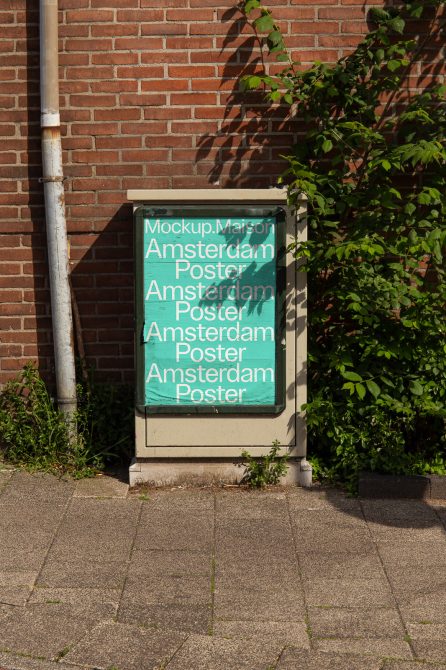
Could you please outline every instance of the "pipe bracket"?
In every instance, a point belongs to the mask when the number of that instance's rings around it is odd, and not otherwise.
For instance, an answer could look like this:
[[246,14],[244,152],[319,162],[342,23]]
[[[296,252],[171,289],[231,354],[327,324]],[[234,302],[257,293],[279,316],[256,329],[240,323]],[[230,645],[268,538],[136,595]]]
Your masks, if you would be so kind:
[[66,181],[67,177],[63,176],[57,176],[53,177],[42,177],[38,179],[39,183],[47,183],[58,182],[62,182]]

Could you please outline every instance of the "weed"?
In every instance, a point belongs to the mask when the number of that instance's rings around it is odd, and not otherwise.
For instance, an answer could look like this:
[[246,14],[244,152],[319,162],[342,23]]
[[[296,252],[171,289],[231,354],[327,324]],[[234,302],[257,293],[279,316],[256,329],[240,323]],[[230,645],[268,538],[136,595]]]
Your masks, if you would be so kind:
[[121,393],[118,388],[106,384],[102,387],[90,385],[88,390],[78,386],[78,410],[74,419],[77,425],[77,440],[73,443],[69,440],[70,426],[65,417],[56,407],[46,386],[32,363],[26,365],[18,378],[7,383],[0,394],[0,453],[7,461],[33,471],[42,470],[61,475],[68,474],[76,478],[92,476],[109,461],[128,454],[132,440],[132,428],[130,420],[132,405],[127,392]]
[[262,488],[269,485],[275,485],[279,483],[281,477],[285,475],[288,469],[287,462],[289,455],[278,456],[280,445],[279,441],[275,440],[271,449],[266,455],[254,458],[245,449],[241,454],[245,461],[239,465],[246,467],[239,484],[246,484],[253,488]]

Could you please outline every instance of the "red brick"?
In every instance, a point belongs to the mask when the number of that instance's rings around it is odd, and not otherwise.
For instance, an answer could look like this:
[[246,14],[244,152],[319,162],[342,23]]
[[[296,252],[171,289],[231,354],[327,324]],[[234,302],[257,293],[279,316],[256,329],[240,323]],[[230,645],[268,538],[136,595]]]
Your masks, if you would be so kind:
[[92,24],[100,22],[112,22],[114,19],[114,12],[111,10],[99,9],[89,10],[83,9],[80,11],[66,11],[66,19],[68,23],[85,23]]
[[117,22],[133,22],[137,23],[158,21],[162,21],[164,17],[164,13],[162,9],[125,9],[117,11]]
[[[148,79],[159,78],[163,77],[164,73],[163,67],[159,66],[148,66],[138,65],[134,67],[117,67],[117,77],[119,80],[128,78],[131,79]],[[167,88],[167,81],[166,86]]]

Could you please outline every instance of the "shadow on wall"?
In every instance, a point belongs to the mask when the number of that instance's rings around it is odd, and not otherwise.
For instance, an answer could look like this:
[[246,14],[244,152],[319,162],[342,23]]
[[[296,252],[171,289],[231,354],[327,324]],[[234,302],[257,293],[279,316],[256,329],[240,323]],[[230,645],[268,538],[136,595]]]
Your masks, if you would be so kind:
[[229,24],[222,51],[226,51],[227,56],[223,71],[221,85],[222,90],[230,86],[220,130],[216,135],[204,134],[198,141],[198,149],[196,155],[196,163],[202,163],[202,170],[207,170],[208,182],[223,187],[269,187],[277,185],[277,181],[285,166],[282,156],[296,140],[292,128],[294,124],[292,120],[286,118],[289,110],[268,104],[261,93],[242,93],[239,88],[242,77],[260,69],[261,60],[256,39],[248,25],[246,18],[238,9],[233,7],[223,14],[222,20]]
[[[291,153],[294,145],[305,136],[305,124],[290,113],[289,106],[269,104],[261,92],[241,90],[242,77],[262,70],[264,65],[257,40],[245,16],[233,6],[222,16],[222,21],[229,24],[222,51],[226,51],[227,56],[222,75],[221,85],[222,91],[230,85],[223,119],[220,130],[216,135],[204,134],[198,141],[196,161],[206,173],[209,183],[223,187],[270,187],[276,185],[287,164],[283,157]],[[422,38],[416,69],[405,81],[400,93],[395,96],[395,103],[408,101],[418,87],[424,87],[444,79],[444,68],[441,49],[445,40],[438,38],[439,32],[431,33],[434,11],[427,11],[423,21],[410,21],[406,27],[407,38]],[[281,71],[284,64],[272,62],[266,58],[270,73]],[[274,17],[280,21],[280,8],[272,8]],[[366,19],[369,30],[373,30],[374,25],[367,13]],[[388,0],[383,3],[384,8],[391,8],[394,3]],[[365,14],[368,8],[365,2],[363,6]]]
[[[76,301],[79,306],[81,327],[75,334],[78,343],[80,338],[85,350],[87,364],[94,372],[94,380],[121,383],[134,384],[134,274],[133,225],[132,204],[124,203],[101,231],[70,235],[71,247],[71,271],[72,283]],[[76,348],[79,352],[79,343]]]

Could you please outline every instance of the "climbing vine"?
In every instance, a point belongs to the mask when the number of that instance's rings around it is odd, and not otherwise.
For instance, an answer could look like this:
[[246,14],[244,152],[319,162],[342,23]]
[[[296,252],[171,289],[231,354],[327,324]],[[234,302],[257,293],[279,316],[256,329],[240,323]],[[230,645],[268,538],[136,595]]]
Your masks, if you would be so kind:
[[[444,0],[409,1],[388,9],[374,8],[368,13],[373,27],[354,51],[334,64],[316,63],[306,70],[290,58],[283,35],[271,11],[257,0],[245,0],[239,7],[257,35],[263,57],[260,71],[242,78],[244,92],[261,89],[271,105],[288,105],[296,131],[305,131],[300,140],[286,152],[287,168],[281,180],[288,186],[290,203],[294,203],[298,192],[307,194],[309,205],[309,241],[293,248],[296,257],[305,258],[309,279],[309,399],[307,409],[311,455],[317,470],[330,476],[354,482],[359,469],[398,473],[446,472],[445,432],[446,412],[446,287],[443,255],[446,243],[445,92],[441,74],[416,79],[416,73],[437,73],[441,66],[433,51],[445,47]],[[268,73],[270,57],[284,64],[278,74]]]

